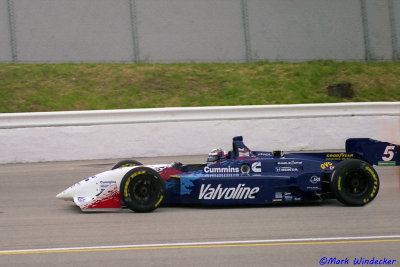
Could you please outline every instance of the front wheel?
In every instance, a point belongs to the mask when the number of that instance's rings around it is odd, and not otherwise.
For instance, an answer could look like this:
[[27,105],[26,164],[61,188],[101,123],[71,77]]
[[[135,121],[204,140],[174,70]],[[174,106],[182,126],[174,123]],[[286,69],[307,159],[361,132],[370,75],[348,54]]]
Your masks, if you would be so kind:
[[345,160],[336,165],[331,177],[330,183],[330,187],[337,200],[346,205],[355,206],[361,206],[367,204],[375,198],[379,189],[379,178],[377,173],[371,165],[364,161],[356,159],[348,159],[350,160]]
[[158,207],[161,203],[165,197],[166,193],[166,187],[165,182],[161,176],[154,170],[150,168],[144,167],[138,167],[133,169],[126,173],[121,182],[120,187],[120,193],[122,200],[128,208],[136,212],[148,212],[152,211]]
[[143,165],[143,164],[135,160],[122,160],[115,164],[112,168],[112,170],[124,167],[138,166]]

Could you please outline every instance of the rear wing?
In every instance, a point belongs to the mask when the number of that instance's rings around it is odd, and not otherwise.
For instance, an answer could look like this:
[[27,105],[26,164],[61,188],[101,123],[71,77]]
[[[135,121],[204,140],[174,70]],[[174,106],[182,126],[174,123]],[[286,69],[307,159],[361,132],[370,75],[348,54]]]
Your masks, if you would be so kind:
[[352,153],[358,155],[354,157],[359,157],[370,163],[370,164],[384,166],[400,166],[400,146],[386,142],[378,141],[373,139],[367,138],[351,138],[346,140],[346,153]]

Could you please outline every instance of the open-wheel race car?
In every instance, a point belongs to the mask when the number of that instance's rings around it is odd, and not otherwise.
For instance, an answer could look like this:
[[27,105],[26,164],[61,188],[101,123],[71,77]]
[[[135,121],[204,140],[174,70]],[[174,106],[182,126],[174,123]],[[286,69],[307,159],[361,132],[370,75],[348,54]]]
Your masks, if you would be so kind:
[[351,138],[346,140],[345,152],[303,153],[284,153],[280,151],[267,152],[250,150],[243,142],[243,137],[233,137],[233,149],[227,153],[219,149],[212,150],[205,164],[184,164],[180,163],[145,165],[133,160],[119,161],[112,169],[93,176],[81,181],[58,194],[57,198],[72,201],[84,211],[96,211],[127,207],[136,212],[150,212],[161,205],[180,204],[231,205],[315,201],[329,199],[336,199],[345,205],[362,206],[372,201],[379,192],[379,177],[372,165],[393,166],[400,166],[400,146],[367,138]]

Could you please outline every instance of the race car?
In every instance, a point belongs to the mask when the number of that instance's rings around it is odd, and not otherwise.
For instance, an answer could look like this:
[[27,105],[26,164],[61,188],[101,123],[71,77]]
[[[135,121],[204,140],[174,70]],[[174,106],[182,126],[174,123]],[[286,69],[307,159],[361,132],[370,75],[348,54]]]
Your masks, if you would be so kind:
[[400,164],[400,146],[367,138],[351,138],[346,140],[345,152],[303,153],[285,153],[281,151],[252,151],[244,144],[242,136],[233,137],[233,149],[227,153],[220,149],[211,150],[205,164],[184,164],[180,163],[149,165],[144,165],[134,160],[119,161],[112,169],[90,177],[77,183],[55,196],[64,200],[71,200],[84,211],[93,211],[119,209],[126,207],[135,212],[151,212],[161,205],[176,204],[235,205],[293,202],[320,201],[326,199],[336,199],[345,205],[362,206],[372,201],[379,192],[379,177],[372,165],[396,166]]

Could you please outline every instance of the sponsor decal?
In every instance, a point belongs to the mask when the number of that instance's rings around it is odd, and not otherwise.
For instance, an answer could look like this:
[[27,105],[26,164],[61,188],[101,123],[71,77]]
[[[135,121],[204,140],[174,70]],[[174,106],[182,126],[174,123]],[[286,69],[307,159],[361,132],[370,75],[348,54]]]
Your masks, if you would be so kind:
[[216,199],[220,200],[221,199],[255,199],[255,194],[259,192],[260,188],[258,187],[248,187],[244,184],[240,184],[235,187],[222,187],[222,184],[218,184],[217,187],[212,187],[211,184],[202,184],[200,190],[198,199],[212,200]]
[[278,199],[282,198],[282,192],[275,192],[275,198]]
[[352,158],[354,157],[354,154],[344,153],[328,153],[330,154],[326,154],[326,159],[329,160],[342,160]]
[[327,162],[323,163],[320,165],[321,169],[325,170],[326,169],[333,170],[334,168],[333,164],[330,162]]
[[155,205],[155,207],[158,207],[162,201],[163,200],[163,196],[162,194],[160,198]]
[[102,188],[106,188],[112,184],[114,184],[117,182],[115,181],[100,181],[100,187]]
[[276,167],[276,172],[296,172],[300,170],[296,167]]
[[251,167],[252,171],[256,173],[260,173],[261,171],[261,162],[254,162]]
[[301,161],[295,161],[293,160],[291,161],[277,162],[277,165],[300,165],[304,163]]
[[256,154],[258,155],[256,156],[270,157],[272,157],[272,153],[265,152],[261,152]]
[[239,173],[231,173],[229,174],[203,174],[202,177],[237,177],[243,175]]
[[204,177],[214,177],[212,178],[217,177],[235,177],[240,176],[243,174],[236,173],[232,173],[230,174],[205,174],[201,176]]
[[239,173],[239,171],[240,171],[238,167],[229,167],[231,166],[225,167],[210,167],[206,166],[204,169],[204,172],[207,173]]
[[[376,195],[378,187],[378,179],[375,173],[370,167],[366,166],[365,169],[369,172],[370,172],[374,180],[374,184],[373,189],[370,195],[371,199],[372,198]],[[364,200],[366,204],[366,202],[368,201]]]
[[378,165],[381,166],[396,166],[396,162],[394,161],[378,161]]
[[316,186],[312,187],[309,186],[305,188],[308,190],[319,190],[320,188]]
[[310,182],[313,184],[315,184],[321,181],[321,178],[317,176],[313,176],[310,178]]
[[292,192],[286,192],[285,191],[284,196],[285,201],[291,201],[293,198],[292,194],[290,193]]
[[272,155],[272,153],[262,152],[256,154],[259,156],[264,156],[271,157]]
[[93,179],[97,178],[97,176],[93,176],[84,180],[85,181],[90,181],[88,180]]
[[240,148],[239,147],[238,152],[239,157],[248,157],[250,156],[250,152],[246,149],[244,148]]
[[85,202],[85,197],[79,197],[77,198],[78,202],[82,203]]

